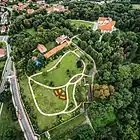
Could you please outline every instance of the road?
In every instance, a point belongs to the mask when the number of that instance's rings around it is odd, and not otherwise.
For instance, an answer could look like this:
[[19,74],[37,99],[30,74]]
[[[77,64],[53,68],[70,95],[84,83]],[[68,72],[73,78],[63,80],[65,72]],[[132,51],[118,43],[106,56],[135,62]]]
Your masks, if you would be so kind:
[[10,74],[11,68],[12,63],[10,55],[11,51],[11,48],[9,44],[7,44],[7,42],[8,36],[0,36],[0,41],[5,41],[6,42],[7,54],[7,58],[4,69],[2,75],[2,80],[0,88],[0,94],[4,91],[5,87],[5,83],[7,82],[7,76],[11,75]]
[[30,125],[24,110],[21,100],[22,100],[20,94],[20,90],[17,79],[16,74],[16,70],[14,64],[13,65],[13,72],[11,73],[15,73],[10,77],[12,78],[9,78],[10,84],[10,88],[12,93],[15,107],[18,112],[19,115],[20,113],[21,119],[20,118],[19,122],[22,126],[22,129],[24,133],[25,138],[28,140],[37,140],[37,137],[32,128],[31,125]]
[[[4,91],[5,87],[5,83],[7,82],[7,77],[10,73],[11,67],[12,62],[10,56],[9,58],[10,55],[9,54],[11,53],[11,49],[10,45],[7,44],[7,42],[8,36],[0,36],[0,41],[5,41],[6,42],[7,54],[7,58],[4,68],[3,72],[1,77],[2,77],[1,81],[2,80],[0,87],[0,94]],[[1,103],[0,103],[1,113],[2,111],[3,104]]]
[[[8,37],[9,36],[0,36],[0,41],[4,41],[6,42],[7,52],[7,59],[2,75],[2,82],[0,88],[0,94],[4,91],[5,87],[5,83],[7,82],[7,77],[11,77],[9,78],[10,84],[11,93],[12,91],[14,101],[13,102],[14,104],[16,109],[20,115],[21,116],[21,120],[19,120],[23,131],[26,139],[29,140],[37,140],[37,138],[31,126],[28,121],[27,116],[25,114],[23,106],[21,102],[22,101],[20,97],[20,94],[17,80],[16,75],[16,71],[14,68],[14,75],[10,76],[11,72],[12,61],[10,56],[11,50],[11,46],[7,43]],[[2,105],[1,103],[0,106]]]

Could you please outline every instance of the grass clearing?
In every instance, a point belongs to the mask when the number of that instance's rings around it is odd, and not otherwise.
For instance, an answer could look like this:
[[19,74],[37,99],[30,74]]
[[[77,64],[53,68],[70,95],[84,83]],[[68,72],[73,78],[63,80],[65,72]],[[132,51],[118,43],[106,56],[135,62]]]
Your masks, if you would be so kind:
[[56,113],[61,111],[64,110],[64,109],[66,105],[66,100],[63,100],[61,99],[53,93],[53,90],[49,89],[46,88],[36,84],[37,83],[32,82],[32,86],[36,100],[38,104],[38,105],[42,112],[49,114]]
[[[47,117],[40,114],[36,107],[32,97],[28,83],[28,81],[26,77],[24,75],[20,81],[20,85],[22,92],[22,93],[25,97],[24,99],[24,103],[27,102],[28,102],[28,104],[32,110],[32,113],[37,117],[36,119],[39,129],[39,130],[44,131],[54,126],[55,121],[56,123],[56,119],[55,115],[54,117]],[[32,118],[30,116],[30,118],[32,122]]]
[[71,20],[71,23],[75,25],[77,26],[75,27],[78,27],[82,25],[84,25],[88,27],[92,27],[93,26],[93,22],[89,21],[79,20]]
[[5,63],[5,61],[0,61],[0,79],[1,79],[2,74]]
[[50,130],[49,129],[50,136],[51,134],[52,139],[56,137],[56,138],[60,137],[59,138],[64,136],[64,135],[75,127],[76,127],[83,123],[86,119],[84,115],[85,114],[81,114],[73,118],[65,123],[61,124],[58,126]]
[[69,111],[75,108],[76,107],[74,103],[73,97],[73,93],[74,85],[69,85],[68,88],[69,102],[69,106],[67,110],[68,111]]
[[132,4],[133,9],[140,9],[140,4]]
[[[42,132],[47,131],[47,130],[52,128],[53,127],[54,127],[62,122],[63,122],[71,118],[72,116],[72,114],[68,114],[62,115],[59,116],[63,119],[59,120],[57,116],[53,116],[49,117],[50,116],[44,116],[41,114],[39,112],[36,107],[32,97],[28,83],[28,81],[25,75],[24,78],[23,76],[21,80],[20,78],[20,85],[22,94],[24,97],[23,103],[24,101],[24,103],[28,103],[29,107],[31,108],[32,114],[34,114],[36,117],[36,119],[39,131]],[[30,119],[32,123],[32,118],[30,115]],[[44,105],[45,106],[46,106],[45,102]]]
[[26,29],[26,30],[29,34],[34,35],[36,33],[38,33],[33,29],[35,28],[29,28],[31,29]]
[[57,43],[55,42],[50,42],[45,45],[47,49],[48,52],[50,50],[57,46]]
[[[57,66],[56,68],[49,72],[42,72],[44,73],[37,76],[33,77],[33,79],[45,85],[54,86],[60,86],[64,85],[69,81],[71,77],[77,74],[82,72],[82,69],[81,68],[77,68],[77,65],[76,64],[78,59],[76,55],[72,53],[68,53],[61,61]],[[67,73],[67,70],[69,70],[69,73]],[[44,70],[43,70],[41,71],[46,71]]]

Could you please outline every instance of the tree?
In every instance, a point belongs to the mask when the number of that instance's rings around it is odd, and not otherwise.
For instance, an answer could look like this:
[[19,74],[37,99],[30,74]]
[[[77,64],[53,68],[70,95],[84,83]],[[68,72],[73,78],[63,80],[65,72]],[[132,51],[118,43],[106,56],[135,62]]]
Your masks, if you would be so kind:
[[76,64],[77,64],[77,68],[81,68],[83,64],[81,60],[78,60]]

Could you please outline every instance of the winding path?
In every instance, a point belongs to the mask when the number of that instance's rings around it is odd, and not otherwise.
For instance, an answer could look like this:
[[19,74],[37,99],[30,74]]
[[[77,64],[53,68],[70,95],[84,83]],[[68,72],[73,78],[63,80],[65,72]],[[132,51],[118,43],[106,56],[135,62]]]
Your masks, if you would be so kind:
[[[75,97],[75,92],[76,84],[81,81],[81,79],[86,75],[84,74],[86,67],[85,63],[82,59],[82,62],[84,67],[82,73],[77,74],[72,77],[67,83],[67,84],[57,87],[53,87],[47,86],[41,83],[36,81],[33,79],[32,78],[43,73],[43,72],[38,73],[33,75],[29,77],[27,75],[28,81],[28,82],[31,92],[34,102],[38,110],[42,115],[47,116],[55,116],[57,115],[70,113],[74,111],[78,108],[79,108],[81,104],[77,105],[77,103]],[[39,85],[49,89],[53,89],[66,87],[66,92],[67,100],[66,105],[64,109],[64,110],[61,111],[57,113],[49,114],[42,112],[42,111],[39,107],[35,98],[33,90],[31,85],[31,81],[32,81]],[[67,111],[66,111],[68,107],[69,103],[68,89],[69,85],[74,85],[73,91],[72,95],[73,93],[73,98],[75,106],[76,106],[73,110]],[[51,69],[50,69],[46,71],[48,72],[56,68],[56,67],[66,55],[70,53],[74,53],[76,56],[80,58],[80,56],[74,51],[69,51],[65,53],[59,60]],[[70,81],[75,77],[77,76],[81,76],[78,80],[73,83]]]

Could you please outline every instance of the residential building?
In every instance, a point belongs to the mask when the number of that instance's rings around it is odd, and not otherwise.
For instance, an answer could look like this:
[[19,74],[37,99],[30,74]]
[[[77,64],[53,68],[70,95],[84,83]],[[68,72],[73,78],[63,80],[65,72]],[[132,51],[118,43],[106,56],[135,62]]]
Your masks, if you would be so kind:
[[51,7],[47,8],[48,13],[57,12],[63,12],[68,10],[68,7],[65,8],[63,5],[60,5],[56,4],[58,5],[54,5]]
[[6,30],[6,26],[4,25],[2,25],[1,29],[1,33],[4,33]]
[[70,40],[68,36],[63,35],[61,36],[56,38],[56,42],[59,44],[63,44],[65,42],[69,42]]
[[46,52],[47,51],[46,47],[42,44],[38,44],[37,49],[42,53]]
[[5,49],[0,49],[0,58],[5,56]]
[[99,17],[97,25],[98,24],[97,28],[98,26],[98,30],[99,29],[103,32],[111,32],[116,29],[114,27],[116,23],[117,22],[113,21],[110,17]]
[[27,13],[30,14],[32,14],[34,11],[34,9],[27,9]]

